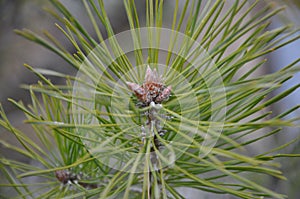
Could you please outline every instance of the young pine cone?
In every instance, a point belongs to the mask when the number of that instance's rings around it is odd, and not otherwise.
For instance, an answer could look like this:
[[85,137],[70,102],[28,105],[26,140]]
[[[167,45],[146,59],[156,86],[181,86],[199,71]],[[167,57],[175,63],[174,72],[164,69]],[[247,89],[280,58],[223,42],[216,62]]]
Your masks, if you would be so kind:
[[133,91],[140,102],[145,106],[149,106],[150,103],[153,102],[156,104],[160,104],[164,101],[168,99],[171,93],[171,86],[166,87],[162,82],[162,81],[161,77],[159,77],[156,70],[151,70],[151,69],[148,65],[146,72],[145,79],[144,83],[141,86],[135,83],[130,82],[126,82],[129,89]]

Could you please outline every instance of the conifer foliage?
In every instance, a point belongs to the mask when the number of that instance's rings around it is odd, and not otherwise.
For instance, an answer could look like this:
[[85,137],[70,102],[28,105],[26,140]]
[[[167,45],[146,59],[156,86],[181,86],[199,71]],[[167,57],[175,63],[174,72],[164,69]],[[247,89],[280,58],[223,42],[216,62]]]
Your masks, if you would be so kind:
[[[281,154],[282,149],[298,141],[299,137],[288,142],[275,145],[267,151],[260,151],[257,155],[246,149],[258,143],[262,144],[265,139],[283,131],[282,127],[295,125],[296,119],[285,119],[287,115],[297,110],[299,106],[289,108],[276,116],[269,112],[271,106],[297,89],[297,85],[275,95],[269,95],[299,71],[299,59],[273,73],[257,76],[252,76],[256,71],[266,66],[264,56],[298,39],[296,27],[286,26],[270,30],[269,27],[271,18],[281,12],[282,8],[275,9],[270,6],[261,7],[258,1],[237,0],[228,4],[225,0],[205,1],[175,1],[170,4],[161,0],[145,0],[146,20],[142,21],[134,0],[123,0],[130,30],[115,34],[103,0],[81,0],[96,34],[89,33],[59,0],[50,0],[54,8],[47,10],[58,20],[56,27],[65,35],[65,39],[77,50],[73,55],[48,32],[42,37],[27,29],[15,30],[17,34],[46,48],[55,53],[78,71],[75,76],[38,68],[25,64],[27,68],[39,77],[40,81],[32,85],[24,86],[30,93],[32,102],[29,106],[11,99],[9,100],[27,116],[26,123],[31,126],[38,141],[34,141],[23,132],[12,125],[1,106],[0,125],[17,138],[22,147],[13,146],[2,140],[2,145],[23,155],[32,161],[25,163],[0,156],[0,170],[6,178],[6,183],[0,185],[14,191],[17,198],[185,198],[184,188],[194,189],[215,194],[228,194],[243,198],[286,198],[256,179],[272,177],[284,180],[277,158],[294,158],[299,154]],[[166,4],[172,8],[173,18],[169,28],[164,27]],[[56,85],[51,82],[52,75],[65,80],[66,85]]]

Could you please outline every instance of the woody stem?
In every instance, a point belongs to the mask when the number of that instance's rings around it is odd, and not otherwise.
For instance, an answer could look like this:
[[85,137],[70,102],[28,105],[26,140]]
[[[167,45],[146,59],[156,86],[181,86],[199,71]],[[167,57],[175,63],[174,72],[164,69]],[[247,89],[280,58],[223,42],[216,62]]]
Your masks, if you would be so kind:
[[150,104],[151,108],[147,111],[147,119],[146,124],[149,130],[149,136],[152,140],[150,142],[154,144],[151,146],[150,153],[150,161],[152,165],[152,169],[150,165],[148,169],[149,171],[149,177],[148,175],[149,181],[148,192],[148,196],[150,199],[153,191],[152,183],[153,185],[153,179],[152,172],[153,168],[157,168],[157,157],[155,151],[155,149],[159,149],[159,142],[156,135],[155,131],[159,132],[161,130],[160,123],[160,122],[157,117],[158,112],[155,104],[153,103]]

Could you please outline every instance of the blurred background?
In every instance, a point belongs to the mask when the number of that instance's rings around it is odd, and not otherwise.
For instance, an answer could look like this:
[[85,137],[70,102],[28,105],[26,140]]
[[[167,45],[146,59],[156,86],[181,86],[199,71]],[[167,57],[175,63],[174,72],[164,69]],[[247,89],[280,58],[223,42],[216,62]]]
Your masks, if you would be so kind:
[[[54,25],[56,21],[52,16],[43,10],[44,7],[52,7],[48,1],[32,0],[0,0],[0,101],[13,124],[30,134],[32,130],[22,123],[24,116],[12,104],[7,101],[7,98],[12,98],[16,100],[21,100],[26,104],[30,103],[30,99],[26,90],[20,88],[20,84],[28,84],[35,83],[39,80],[22,65],[25,63],[35,67],[49,69],[75,75],[76,71],[60,58],[53,53],[36,44],[30,42],[14,33],[14,29],[21,29],[25,28],[37,33],[42,34],[44,30],[48,31],[64,44],[70,47],[66,48],[71,52],[75,50],[66,42],[63,35]],[[300,181],[300,160],[295,158],[287,162],[283,157],[282,162],[282,169],[288,181],[284,182],[273,179],[266,181],[272,189],[286,194],[292,199],[297,199],[300,195],[299,185]],[[267,56],[269,60],[268,64],[262,73],[271,73],[290,63],[300,57],[300,41],[296,41],[291,44],[272,53]],[[277,0],[268,0],[263,3],[271,3],[275,7],[284,5],[288,8],[279,16],[272,19],[271,29],[281,26],[288,23],[294,23],[296,27],[300,28],[300,0],[293,0],[285,1]],[[105,4],[114,29],[116,33],[126,30],[128,26],[126,14],[121,0],[105,0]],[[89,32],[93,32],[92,28],[81,1],[67,0],[60,0],[79,20]],[[272,107],[273,111],[277,113],[299,104],[300,93],[299,89],[284,100]],[[285,128],[284,132],[274,137],[267,143],[270,145],[275,145],[283,140],[288,141],[300,134],[299,128]],[[28,160],[23,157],[8,151],[0,145],[0,155],[6,155],[26,162]],[[294,78],[288,81],[278,92],[300,83],[300,74],[296,74]],[[298,143],[286,149],[286,153],[300,153],[300,144]],[[145,1],[136,1],[139,13],[144,13]],[[165,12],[172,12],[172,9],[166,9],[173,6],[173,0],[165,1]],[[13,137],[3,137],[7,140],[12,143],[16,142]],[[52,82],[61,83],[65,83],[59,79],[51,78]],[[290,116],[296,117],[300,116],[299,110]],[[0,136],[5,135],[4,130],[0,128]],[[186,196],[188,199],[192,191],[188,191]],[[209,195],[203,194],[203,198],[210,198]],[[0,198],[5,196],[0,190]]]

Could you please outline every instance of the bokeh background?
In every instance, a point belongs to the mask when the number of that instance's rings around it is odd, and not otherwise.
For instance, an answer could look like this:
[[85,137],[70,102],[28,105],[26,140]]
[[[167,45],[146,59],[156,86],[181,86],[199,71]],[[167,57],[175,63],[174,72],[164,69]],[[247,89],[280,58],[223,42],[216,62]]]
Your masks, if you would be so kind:
[[[28,41],[14,33],[14,29],[21,29],[25,28],[41,34],[46,30],[58,38],[58,40],[67,46],[70,44],[65,41],[63,34],[55,27],[56,20],[42,8],[51,7],[49,1],[33,0],[0,0],[0,101],[13,124],[25,131],[26,131],[30,137],[31,129],[21,122],[25,117],[12,104],[7,101],[7,98],[12,98],[16,100],[21,100],[26,104],[30,103],[30,99],[27,91],[21,88],[19,85],[35,83],[39,80],[22,65],[26,63],[35,67],[44,68],[70,74],[76,74],[75,70],[53,53],[36,44]],[[292,199],[300,198],[300,192],[299,188],[300,180],[300,160],[295,158],[288,161],[281,159],[282,169],[289,181],[284,182],[273,179],[265,180],[269,187],[276,191],[286,193]],[[268,55],[269,62],[260,73],[269,73],[277,70],[300,57],[300,41],[296,41],[291,44]],[[288,8],[279,16],[272,19],[271,29],[289,23],[294,23],[295,27],[300,27],[300,0],[291,1],[271,0],[265,1],[261,0],[262,4],[271,3],[275,7],[284,5]],[[121,0],[106,0],[105,4],[114,29],[117,33],[128,29],[127,17]],[[79,20],[88,31],[93,32],[81,1],[69,0],[60,0]],[[298,104],[300,100],[300,92],[299,89],[284,100],[271,107],[274,113],[278,113]],[[282,133],[277,135],[267,142],[268,145],[277,145],[283,141],[288,141],[300,134],[300,128],[286,128]],[[6,149],[0,145],[0,155],[12,157],[26,162],[28,160],[21,156]],[[284,84],[282,90],[286,89],[292,86],[300,83],[300,74],[297,73],[295,77]],[[285,153],[300,153],[300,143],[297,143],[285,149]],[[0,129],[0,136],[11,143],[17,143],[13,137],[7,136],[3,129]],[[145,1],[136,1],[137,5],[138,11],[143,17]],[[167,0],[165,3],[165,12],[172,12],[173,0]],[[0,187],[0,198],[8,198],[7,193],[1,193]],[[52,78],[52,82],[61,83],[65,83],[58,79]],[[300,116],[299,110],[290,116],[296,117]],[[212,198],[207,194],[203,193],[202,198]],[[75,50],[69,45],[68,50],[71,52]],[[189,189],[186,196],[189,197],[192,193]],[[0,178],[0,185],[2,181]]]

